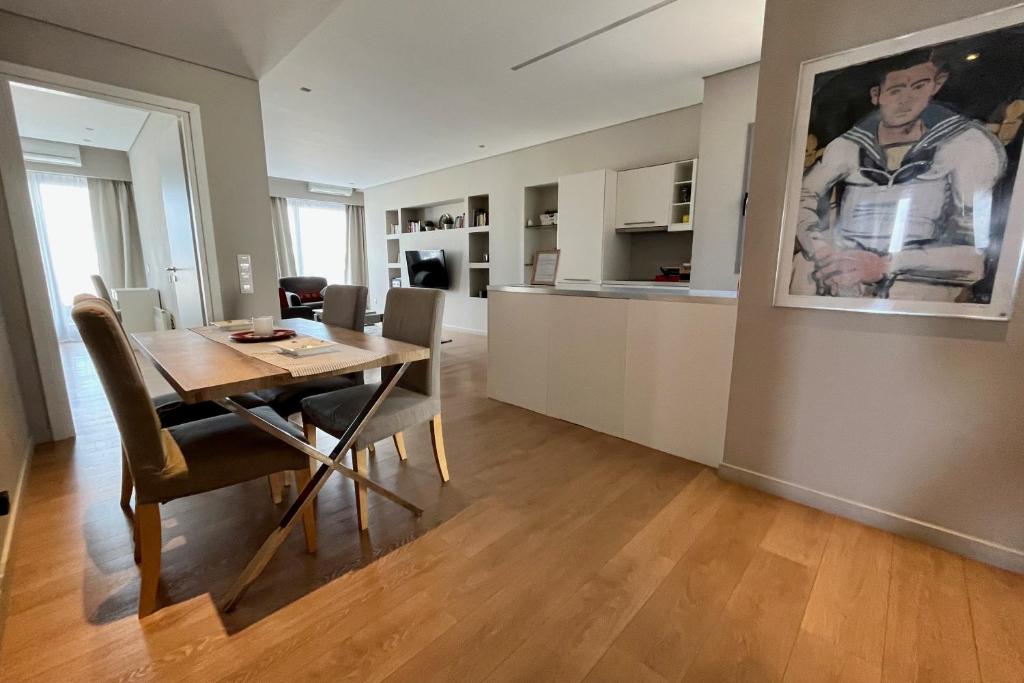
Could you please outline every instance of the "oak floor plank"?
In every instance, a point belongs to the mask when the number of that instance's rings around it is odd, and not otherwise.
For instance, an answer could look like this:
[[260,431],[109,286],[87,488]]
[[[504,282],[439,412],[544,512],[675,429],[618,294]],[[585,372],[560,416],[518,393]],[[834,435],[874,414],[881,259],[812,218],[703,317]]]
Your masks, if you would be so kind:
[[585,584],[525,642],[489,676],[488,680],[506,681],[536,679],[543,676],[563,681],[582,680],[633,616],[647,600],[710,521],[721,504],[726,486],[710,472],[704,472],[682,491],[600,570],[597,576]]
[[969,602],[962,558],[913,541],[897,538],[894,542],[893,561],[885,637],[885,652],[882,678],[886,681],[926,681],[968,683],[980,680]]
[[[682,680],[692,682],[731,681],[776,681],[781,680],[800,626],[818,566],[809,566],[763,549],[758,549],[731,596],[719,624],[706,640]],[[819,547],[820,540],[808,537],[803,540],[810,547]],[[805,556],[810,552],[805,550],[800,553]]]
[[717,624],[733,591],[757,550],[759,542],[766,532],[776,524],[780,501],[766,496],[752,496],[749,491],[737,487],[726,491],[722,504],[710,522],[654,593],[618,636],[588,676],[588,680],[605,680],[621,667],[621,662],[630,659],[668,680],[677,680],[686,671],[703,642]]
[[1010,683],[1024,680],[1024,576],[1019,575],[973,561],[964,560],[973,623],[982,677],[985,683]]
[[846,520],[836,519],[833,525],[801,626],[800,632],[786,671],[786,682],[844,680],[881,681],[886,615],[893,549],[893,537],[887,533]]

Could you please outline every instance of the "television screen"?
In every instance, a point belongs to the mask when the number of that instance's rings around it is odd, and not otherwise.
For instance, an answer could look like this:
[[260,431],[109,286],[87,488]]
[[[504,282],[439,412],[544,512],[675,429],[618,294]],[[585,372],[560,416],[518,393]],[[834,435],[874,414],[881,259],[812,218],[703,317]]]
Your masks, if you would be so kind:
[[428,288],[449,289],[450,283],[443,250],[417,250],[405,252],[410,286]]

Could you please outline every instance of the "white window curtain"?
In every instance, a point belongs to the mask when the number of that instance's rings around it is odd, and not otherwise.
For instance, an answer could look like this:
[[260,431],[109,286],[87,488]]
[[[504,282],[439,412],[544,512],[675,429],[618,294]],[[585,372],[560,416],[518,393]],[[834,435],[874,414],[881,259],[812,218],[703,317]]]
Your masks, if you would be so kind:
[[365,229],[364,207],[349,205],[346,210],[347,221],[348,243],[346,266],[346,283],[364,286],[368,284],[368,274]]
[[271,212],[279,278],[296,275],[326,277],[329,283],[366,285],[368,280],[364,210],[362,206],[349,206],[331,202],[271,197]]
[[109,289],[146,286],[146,275],[131,183],[126,181],[91,178],[87,181],[91,208],[92,226],[98,263],[98,272]]
[[70,310],[75,294],[93,292],[90,276],[99,272],[99,262],[93,232],[90,198],[86,179],[81,176],[28,172],[29,185],[50,301],[59,341],[73,341],[81,339],[70,317]]
[[278,278],[296,276],[296,264],[289,217],[289,209],[287,199],[280,197],[271,197],[271,217],[275,243]]

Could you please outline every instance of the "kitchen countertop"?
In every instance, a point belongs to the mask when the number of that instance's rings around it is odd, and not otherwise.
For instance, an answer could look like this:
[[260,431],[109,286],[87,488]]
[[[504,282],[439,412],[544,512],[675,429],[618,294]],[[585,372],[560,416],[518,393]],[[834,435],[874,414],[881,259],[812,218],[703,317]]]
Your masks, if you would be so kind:
[[548,286],[540,285],[497,285],[488,287],[488,292],[499,292],[603,298],[666,301],[673,302],[736,305],[736,292],[715,290],[693,290],[686,286],[649,283],[632,285],[616,284],[583,284]]

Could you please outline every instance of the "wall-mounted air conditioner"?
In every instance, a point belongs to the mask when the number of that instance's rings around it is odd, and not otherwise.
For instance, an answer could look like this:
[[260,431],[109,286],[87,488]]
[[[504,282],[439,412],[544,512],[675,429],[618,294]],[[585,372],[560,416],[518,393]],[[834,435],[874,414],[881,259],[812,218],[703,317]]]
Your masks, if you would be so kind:
[[21,142],[24,160],[30,162],[76,167],[82,167],[80,146],[72,144],[29,138],[22,138]]
[[309,193],[324,194],[338,196],[351,196],[355,188],[339,186],[335,186],[310,182],[307,185]]

